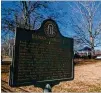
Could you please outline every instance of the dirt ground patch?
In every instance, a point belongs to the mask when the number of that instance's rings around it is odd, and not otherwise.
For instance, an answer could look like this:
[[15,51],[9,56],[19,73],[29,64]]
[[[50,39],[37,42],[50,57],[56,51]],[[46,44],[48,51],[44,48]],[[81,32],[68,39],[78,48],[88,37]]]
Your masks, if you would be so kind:
[[75,66],[75,74],[74,79],[73,81],[61,82],[60,84],[53,87],[53,91],[56,92],[93,92],[91,91],[96,92],[101,92],[101,61],[97,61],[99,62],[93,62],[93,65],[91,62],[91,65],[89,61],[87,65],[87,63],[82,65],[79,65]]
[[[70,81],[65,81],[61,82],[57,85],[55,85],[52,89],[53,92],[101,92],[101,60],[97,61],[92,63],[90,62],[84,64],[76,65],[75,68],[75,73],[74,80]],[[5,84],[5,85],[9,91],[9,89],[12,91],[18,92],[21,91],[26,92],[24,91],[35,92],[40,92],[44,91],[40,88],[38,88],[33,86],[29,86],[16,88],[12,88],[7,85],[9,84]],[[3,81],[4,81],[8,82],[8,73],[2,73],[1,78],[3,80],[1,83],[2,87],[4,83]]]

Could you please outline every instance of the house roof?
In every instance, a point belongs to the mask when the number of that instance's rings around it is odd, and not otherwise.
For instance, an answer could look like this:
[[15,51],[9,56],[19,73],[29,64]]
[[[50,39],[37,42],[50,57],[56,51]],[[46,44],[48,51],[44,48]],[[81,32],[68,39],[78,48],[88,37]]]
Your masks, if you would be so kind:
[[91,48],[90,48],[86,46],[87,47],[83,47],[85,48],[78,50],[81,51],[91,51]]

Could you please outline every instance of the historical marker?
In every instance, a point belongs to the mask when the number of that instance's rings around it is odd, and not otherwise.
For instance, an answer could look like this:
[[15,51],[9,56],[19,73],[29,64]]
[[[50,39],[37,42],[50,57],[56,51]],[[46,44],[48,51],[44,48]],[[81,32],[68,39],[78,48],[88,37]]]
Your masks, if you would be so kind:
[[13,60],[10,69],[10,74],[9,85],[12,86],[18,86],[29,85],[33,84],[34,85],[41,84],[45,84],[50,83],[48,84],[53,84],[56,82],[64,81],[68,80],[72,80],[74,76],[73,55],[73,39],[65,37],[61,35],[57,25],[56,22],[50,19],[48,19],[43,22],[41,27],[37,30],[30,30],[19,28],[16,29],[16,34],[15,45],[14,49]]

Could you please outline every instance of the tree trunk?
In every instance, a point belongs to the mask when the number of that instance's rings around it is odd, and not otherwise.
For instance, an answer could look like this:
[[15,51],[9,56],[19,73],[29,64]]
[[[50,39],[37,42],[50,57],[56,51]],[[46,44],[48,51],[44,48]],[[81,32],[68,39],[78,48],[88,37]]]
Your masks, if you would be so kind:
[[91,58],[93,58],[95,54],[94,47],[94,40],[92,36],[90,37],[91,45]]

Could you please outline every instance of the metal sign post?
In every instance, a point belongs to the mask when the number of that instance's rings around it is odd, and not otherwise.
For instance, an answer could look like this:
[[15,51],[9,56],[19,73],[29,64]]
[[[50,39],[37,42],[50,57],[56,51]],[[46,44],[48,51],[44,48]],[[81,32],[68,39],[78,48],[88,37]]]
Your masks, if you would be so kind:
[[44,93],[47,93],[52,92],[52,88],[51,88],[50,84],[46,84],[44,91]]

